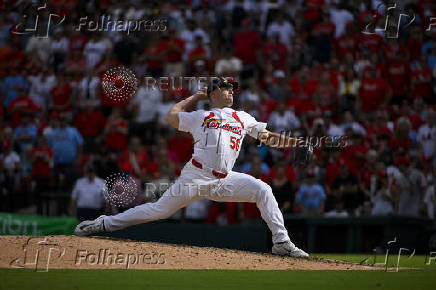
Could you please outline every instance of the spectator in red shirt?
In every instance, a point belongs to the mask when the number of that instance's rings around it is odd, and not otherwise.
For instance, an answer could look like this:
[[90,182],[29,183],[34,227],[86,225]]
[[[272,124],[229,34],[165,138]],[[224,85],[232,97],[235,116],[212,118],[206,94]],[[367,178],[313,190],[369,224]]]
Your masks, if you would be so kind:
[[361,51],[364,52],[377,52],[380,48],[383,41],[382,37],[379,35],[375,33],[374,29],[375,25],[371,25],[372,31],[371,30],[366,33],[362,33],[360,34],[359,45]]
[[13,128],[15,128],[21,124],[21,115],[24,114],[28,115],[40,109],[27,94],[27,89],[23,88],[19,88],[19,97],[15,99],[10,103],[8,108],[8,112],[12,119],[11,124]]
[[176,34],[174,30],[170,30],[167,34],[164,35],[162,40],[159,44],[156,50],[163,58],[165,62],[164,67],[164,75],[169,76],[171,75],[182,76],[185,70],[184,65],[182,61],[182,57],[185,49],[184,41],[176,37]]
[[267,42],[263,45],[261,53],[262,53],[262,60],[265,61],[270,62],[274,68],[274,70],[281,70],[286,72],[288,68],[288,51],[285,44],[280,43],[280,36],[277,32],[270,37],[268,37]]
[[387,67],[387,80],[389,84],[392,88],[393,95],[390,103],[397,104],[401,104],[405,100],[407,100],[409,91],[410,70],[410,66],[408,62],[397,58],[392,58]]
[[356,51],[357,45],[357,38],[352,25],[353,24],[349,23],[346,26],[345,34],[341,36],[337,39],[335,44],[336,50],[336,55],[338,59],[342,61],[346,53],[350,53],[354,55]]
[[129,172],[136,178],[138,178],[142,181],[146,181],[147,168],[150,162],[149,157],[146,151],[142,147],[141,140],[137,137],[132,137],[129,141],[129,148],[125,151],[119,156],[118,161],[122,170]]
[[57,76],[58,82],[57,86],[53,88],[51,94],[52,94],[51,105],[53,109],[63,116],[70,120],[72,119],[72,97],[73,93],[71,85],[67,79],[64,71],[60,71]]
[[360,95],[358,99],[356,111],[362,110],[362,112],[367,113],[373,112],[383,106],[384,107],[388,104],[391,97],[391,89],[388,83],[383,79],[377,76],[376,68],[371,67],[369,71],[369,78],[363,78],[360,89]]
[[[419,60],[421,56],[422,52],[423,40],[423,35],[422,31],[423,31],[422,27],[418,25],[413,25],[410,31],[410,36],[408,40],[408,47],[410,54],[410,61]],[[413,14],[408,14],[411,15]]]
[[36,182],[35,192],[35,196],[37,207],[37,213],[42,216],[43,213],[43,196],[50,191],[51,187],[52,168],[51,168],[53,161],[53,152],[51,148],[47,145],[43,136],[38,136],[36,142],[35,146],[31,152],[32,172],[32,179]]
[[330,57],[332,48],[333,40],[336,27],[330,20],[330,13],[326,11],[322,14],[321,22],[317,23],[312,30],[312,39],[311,43],[314,55],[313,59],[321,63],[325,63],[330,61]]
[[107,148],[111,151],[115,153],[121,153],[127,149],[127,138],[128,124],[126,120],[122,117],[122,112],[118,107],[114,107],[111,115],[107,121],[104,132],[105,136],[105,144]]
[[316,90],[316,88],[317,80],[314,79],[310,77],[311,75],[310,69],[306,66],[305,67],[304,65],[298,74],[298,77],[295,77],[290,80],[290,85],[293,92],[298,98],[303,99],[310,99],[312,95]]
[[426,103],[434,103],[432,96],[432,76],[433,72],[427,65],[427,58],[424,54],[416,64],[415,70],[412,73],[412,80],[411,84],[412,88],[412,98],[423,98]]
[[207,219],[206,218],[206,223],[220,225],[231,225],[239,223],[238,216],[238,203],[228,202],[225,203],[221,202],[213,202],[209,208],[209,215]]
[[72,29],[69,38],[69,52],[70,54],[74,52],[75,51],[79,51],[80,53],[81,54],[88,40],[86,36],[75,29]]
[[385,57],[388,63],[392,62],[393,61],[403,60],[404,61],[409,59],[408,52],[405,47],[401,44],[399,40],[395,38],[388,38],[388,42],[387,43],[385,47],[384,45],[384,51]]
[[101,135],[106,124],[106,120],[100,110],[94,110],[94,101],[89,99],[86,103],[86,107],[84,111],[79,112],[76,117],[74,122],[74,126],[79,130],[84,139],[84,153],[97,153],[101,145]]
[[243,64],[243,71],[241,72],[242,76],[240,77],[251,77],[254,73],[256,69],[256,64],[258,60],[258,53],[261,46],[261,39],[259,34],[260,33],[249,28],[251,24],[249,19],[244,19],[242,22],[241,29],[237,32],[235,34],[233,38],[233,54],[237,57],[242,60]]
[[157,38],[156,34],[152,34],[150,38],[150,41],[148,45],[144,50],[144,52],[142,56],[139,57],[143,57],[146,59],[147,67],[147,71],[150,75],[154,77],[158,77],[162,76],[163,72],[163,62],[164,56],[160,54],[159,49],[159,42]]
[[201,60],[207,63],[209,56],[209,51],[208,47],[205,46],[204,43],[203,39],[201,35],[196,35],[195,38],[195,46],[188,54],[188,60],[190,64],[191,69],[193,69],[194,65],[197,60]]

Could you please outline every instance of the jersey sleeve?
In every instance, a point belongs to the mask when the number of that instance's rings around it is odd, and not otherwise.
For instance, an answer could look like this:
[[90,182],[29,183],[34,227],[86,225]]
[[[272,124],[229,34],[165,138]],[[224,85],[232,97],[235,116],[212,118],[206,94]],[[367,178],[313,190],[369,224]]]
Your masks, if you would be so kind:
[[184,132],[188,132],[192,134],[194,130],[194,128],[200,120],[199,117],[200,116],[199,111],[195,111],[193,112],[180,112],[178,113],[179,119],[179,125],[178,129]]
[[259,122],[253,117],[247,113],[244,112],[243,115],[245,120],[244,121],[244,122],[246,126],[247,134],[256,139],[259,137],[260,132],[262,132],[267,126],[267,124],[263,122]]

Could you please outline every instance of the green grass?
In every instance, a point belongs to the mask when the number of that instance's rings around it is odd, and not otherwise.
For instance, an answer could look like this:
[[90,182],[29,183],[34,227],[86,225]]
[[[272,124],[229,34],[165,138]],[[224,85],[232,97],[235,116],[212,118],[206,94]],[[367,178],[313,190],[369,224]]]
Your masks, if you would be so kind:
[[[286,271],[212,270],[49,270],[49,272],[36,272],[29,269],[0,269],[0,290],[30,289],[35,290],[42,289],[46,290],[83,289],[102,290],[143,289],[205,289],[209,290],[220,289],[274,289],[321,290],[387,289],[398,290],[433,289],[436,284],[436,260],[429,266],[424,265],[425,256],[416,256],[408,260],[403,264],[400,260],[400,266],[416,268],[411,270],[400,269],[399,272],[371,271]],[[357,262],[361,261],[367,256],[355,255],[329,254],[319,254],[313,256]]]

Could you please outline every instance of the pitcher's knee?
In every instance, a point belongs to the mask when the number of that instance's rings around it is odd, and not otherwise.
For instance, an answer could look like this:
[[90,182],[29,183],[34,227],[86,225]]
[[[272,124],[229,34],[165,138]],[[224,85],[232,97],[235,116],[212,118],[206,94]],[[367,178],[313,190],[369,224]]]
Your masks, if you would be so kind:
[[259,200],[266,199],[273,197],[272,189],[271,186],[264,182],[259,180],[258,183],[258,192],[257,196]]

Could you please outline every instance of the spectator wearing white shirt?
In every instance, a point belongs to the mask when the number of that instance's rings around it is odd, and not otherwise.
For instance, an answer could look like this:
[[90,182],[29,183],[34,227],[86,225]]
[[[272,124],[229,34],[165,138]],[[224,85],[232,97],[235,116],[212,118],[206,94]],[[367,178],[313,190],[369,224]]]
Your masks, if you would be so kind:
[[330,10],[330,18],[331,22],[335,24],[336,27],[335,36],[336,39],[343,35],[344,34],[346,25],[354,20],[354,17],[352,13],[351,13],[347,10],[341,4],[337,4],[336,6],[337,7]]
[[66,66],[66,62],[69,48],[69,42],[67,38],[65,36],[62,29],[58,27],[58,28],[54,29],[53,34],[53,38],[51,43],[50,46],[51,51],[53,55],[53,63],[55,70],[56,71],[60,70],[64,70]]
[[344,205],[343,201],[338,200],[335,205],[335,209],[332,209],[332,210],[325,213],[324,216],[324,217],[335,218],[347,218],[348,216],[348,212],[344,209]]
[[89,163],[85,168],[85,176],[77,180],[75,184],[72,192],[70,208],[70,214],[75,216],[81,221],[85,220],[94,219],[101,215],[103,212],[105,202],[103,194],[103,191],[106,185],[104,180],[96,176],[95,172],[95,168]]
[[295,31],[293,27],[289,22],[285,20],[283,15],[282,13],[278,13],[275,20],[268,26],[267,31],[267,37],[271,37],[275,34],[279,34],[280,36],[280,42],[286,45],[286,46],[289,50],[291,47],[291,40],[294,35],[295,35]]
[[94,33],[89,41],[85,46],[84,48],[84,52],[83,52],[86,59],[87,65],[87,69],[92,69],[101,61],[108,50],[108,48],[105,42],[98,33]]
[[134,118],[134,122],[130,130],[132,135],[141,136],[143,144],[149,144],[153,142],[154,135],[156,134],[157,119],[158,107],[162,100],[162,92],[158,89],[160,88],[144,83],[138,90],[134,97],[131,101],[129,105],[132,110],[133,108]]
[[300,127],[301,123],[300,121],[292,111],[288,110],[286,110],[285,104],[283,101],[278,104],[276,111],[272,113],[269,119],[268,123],[272,128],[274,130],[277,132],[287,132],[292,129],[295,129]]
[[39,108],[42,108],[44,112],[47,111],[48,106],[51,93],[51,90],[55,87],[57,83],[55,75],[51,73],[51,71],[47,68],[43,68],[41,73],[36,76],[30,75],[28,76],[28,80],[30,84],[29,96]]
[[398,200],[393,193],[386,174],[379,174],[379,179],[377,180],[378,186],[377,184],[378,189],[375,195],[371,197],[371,199],[373,206],[371,211],[371,215],[389,215],[397,212]]
[[222,49],[222,57],[218,59],[215,65],[215,71],[216,75],[235,76],[239,75],[239,74],[242,69],[242,61],[238,58],[232,54],[232,50],[231,47],[226,47]]
[[44,31],[45,29],[44,25],[39,25],[37,28],[37,33],[33,36],[31,37],[27,43],[25,51],[28,55],[31,55],[35,53],[44,64],[44,65],[48,65],[50,60],[51,53],[51,43],[52,41],[50,36],[45,36],[46,31],[45,33]]
[[423,155],[426,157],[434,157],[435,153],[436,131],[436,112],[432,111],[427,111],[427,123],[421,126],[418,131],[417,142],[419,145]]
[[89,70],[84,77],[83,77],[78,85],[79,89],[79,98],[78,105],[80,109],[85,109],[90,102],[93,104],[93,107],[96,107],[100,105],[100,97],[99,92],[101,83],[100,82],[99,74],[97,70]]
[[10,211],[12,204],[12,194],[14,193],[16,186],[19,182],[20,178],[20,171],[22,167],[21,163],[21,159],[18,153],[13,150],[12,142],[3,142],[3,154],[0,155],[0,168],[4,168],[0,172],[4,171],[4,177],[1,184],[0,195],[0,200],[2,204],[0,204],[0,209],[4,211]]
[[344,114],[344,121],[341,125],[341,126],[344,131],[348,128],[351,128],[355,134],[356,133],[357,133],[362,136],[366,136],[366,131],[362,125],[357,122],[354,121],[354,118],[351,112],[350,111],[346,111]]

